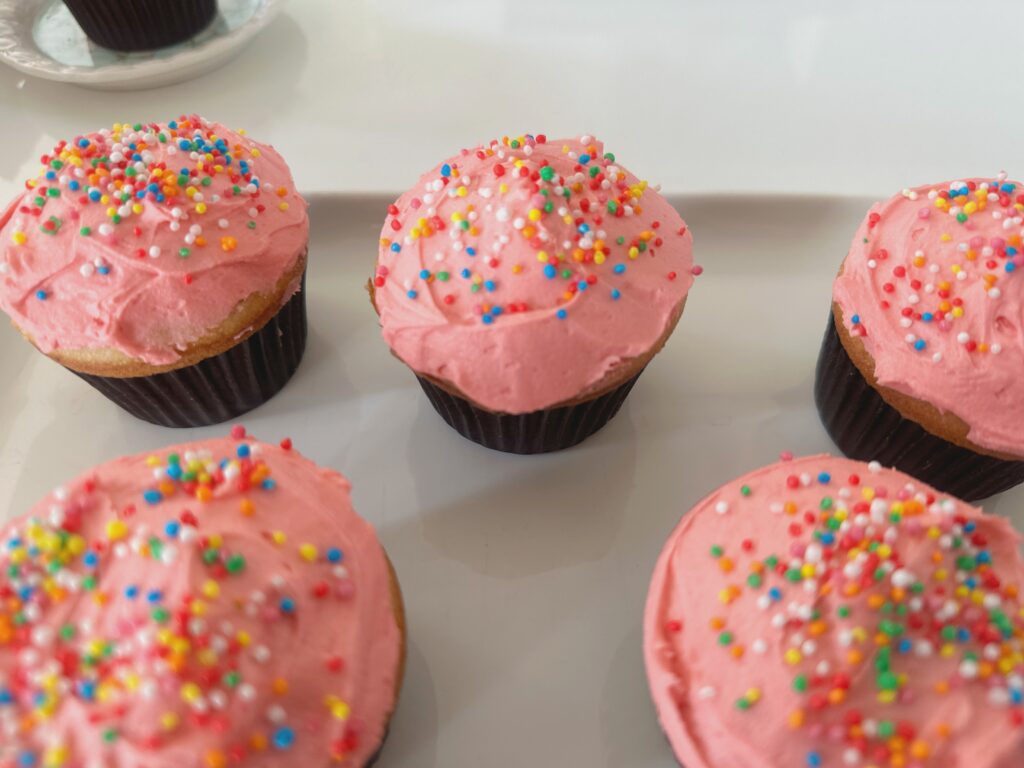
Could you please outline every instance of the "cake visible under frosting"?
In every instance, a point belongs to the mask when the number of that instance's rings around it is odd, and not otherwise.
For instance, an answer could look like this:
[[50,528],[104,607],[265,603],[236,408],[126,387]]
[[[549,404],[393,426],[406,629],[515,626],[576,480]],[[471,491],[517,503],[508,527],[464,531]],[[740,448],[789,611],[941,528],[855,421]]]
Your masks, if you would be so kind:
[[296,766],[361,768],[378,749],[395,700],[402,641],[391,594],[389,564],[371,526],[353,512],[346,479],[299,456],[287,441],[276,447],[249,439],[237,427],[233,437],[188,444],[104,464],[49,494],[25,516],[4,527],[0,547],[0,768],[203,768]]
[[644,618],[644,652],[650,686],[662,726],[684,768],[1017,768],[1024,764],[1024,606],[1019,591],[1024,581],[1019,538],[1007,521],[939,493],[899,472],[845,459],[816,456],[774,464],[724,485],[687,513],[666,544],[653,575]]
[[523,413],[543,409],[580,396],[599,384],[614,368],[651,350],[672,329],[693,280],[692,238],[680,216],[657,191],[622,167],[597,139],[546,140],[542,135],[498,140],[461,153],[437,166],[388,208],[374,283],[384,338],[399,357],[416,372],[447,382],[469,399],[495,412]]
[[872,207],[857,231],[833,293],[847,329],[862,340],[873,360],[878,383],[959,417],[969,427],[968,438],[978,447],[1024,457],[1024,300],[1024,187],[1001,174],[998,179],[973,179],[910,189]]
[[[43,170],[0,215],[0,306],[41,351],[113,349],[132,359],[155,365],[173,364],[187,346],[224,321],[240,302],[255,294],[272,295],[303,254],[308,237],[307,205],[297,192],[286,163],[274,149],[217,124],[192,115],[168,123],[120,124],[61,143],[42,158]],[[281,304],[300,287],[297,277],[286,291]]]

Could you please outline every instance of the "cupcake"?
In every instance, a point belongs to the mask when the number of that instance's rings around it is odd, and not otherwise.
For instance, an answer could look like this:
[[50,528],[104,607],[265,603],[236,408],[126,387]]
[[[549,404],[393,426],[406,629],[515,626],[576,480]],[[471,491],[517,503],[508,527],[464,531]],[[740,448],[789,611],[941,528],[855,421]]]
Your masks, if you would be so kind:
[[1016,768],[1024,763],[1024,570],[1019,538],[1008,522],[933,489],[897,471],[845,459],[817,456],[768,466],[723,486],[698,504],[673,531],[655,567],[644,615],[644,653],[648,679],[660,722],[679,763],[687,768],[955,768]]
[[388,209],[371,293],[385,339],[394,354],[412,369],[438,414],[464,436],[489,448],[516,453],[537,453],[571,447],[599,429],[614,416],[642,371],[667,340],[680,317],[693,278],[692,237],[676,210],[653,188],[624,169],[602,143],[589,136],[564,141],[529,135],[513,139],[505,138],[462,152],[435,167]]
[[833,288],[833,305],[817,369],[815,395],[822,422],[840,449],[851,458],[879,460],[967,500],[987,497],[1024,481],[1024,289],[1016,271],[1023,266],[1024,189],[1001,176],[997,179],[960,181],[907,190],[872,208],[858,230]]
[[5,526],[0,559],[0,768],[59,768],[173,766],[185,768],[367,766],[381,747],[400,687],[405,646],[403,608],[396,576],[371,526],[353,511],[346,479],[298,455],[286,439],[278,447],[251,440],[237,427],[232,437],[184,445],[107,463],[56,489],[23,516]]
[[196,35],[210,25],[217,13],[217,0],[62,0],[89,39],[98,45],[118,51],[129,52],[153,50],[182,42]]
[[307,257],[308,229],[306,203],[296,191],[288,167],[276,151],[222,126],[192,115],[166,124],[126,124],[60,142],[43,160],[41,172],[0,215],[0,304],[18,330],[43,353],[72,371],[133,415],[162,426],[202,426],[228,420],[265,402],[283,387],[299,365],[305,345],[306,323],[303,284]]

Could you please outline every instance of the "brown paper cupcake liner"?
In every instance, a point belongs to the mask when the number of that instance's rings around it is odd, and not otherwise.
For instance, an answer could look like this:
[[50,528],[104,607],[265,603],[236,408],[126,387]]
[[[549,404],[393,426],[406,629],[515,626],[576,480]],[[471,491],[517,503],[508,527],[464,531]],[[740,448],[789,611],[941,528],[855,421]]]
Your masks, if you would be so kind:
[[535,454],[561,450],[576,445],[599,430],[614,417],[642,372],[642,371],[615,389],[597,397],[578,404],[536,411],[524,414],[502,414],[479,408],[466,399],[453,395],[423,377],[417,377],[430,402],[445,421],[463,436],[487,448],[510,453]]
[[123,52],[153,50],[182,42],[196,35],[212,22],[217,12],[217,0],[63,0],[87,36],[94,42],[104,47]]
[[266,325],[233,347],[220,354],[183,368],[150,376],[122,378],[91,375],[73,371],[112,401],[142,420],[168,427],[192,427],[212,425],[232,419],[253,409],[267,401],[283,388],[298,367],[303,355],[307,334],[304,273],[301,287]]
[[968,501],[983,499],[1024,482],[1024,461],[1011,461],[980,454],[945,440],[927,431],[915,421],[905,418],[870,385],[850,358],[841,342],[834,318],[830,317],[816,369],[815,400],[822,422],[831,438],[846,456],[863,461],[875,460],[887,466],[892,466],[923,481],[942,491]]

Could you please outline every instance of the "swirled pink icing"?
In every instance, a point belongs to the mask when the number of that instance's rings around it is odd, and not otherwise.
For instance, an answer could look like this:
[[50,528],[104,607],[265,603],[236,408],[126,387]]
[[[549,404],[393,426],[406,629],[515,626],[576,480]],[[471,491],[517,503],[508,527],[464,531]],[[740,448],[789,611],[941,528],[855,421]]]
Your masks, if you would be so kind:
[[[175,362],[182,349],[225,320],[239,302],[256,293],[270,293],[299,260],[308,239],[307,205],[295,189],[288,167],[277,152],[219,124],[192,115],[166,124],[117,125],[58,144],[43,160],[41,172],[0,215],[0,306],[42,351],[93,349],[112,349],[155,366]],[[297,280],[285,299],[299,287]]]
[[911,189],[873,206],[859,227],[833,291],[848,329],[862,340],[875,363],[877,382],[960,417],[969,427],[968,438],[979,447],[1024,457],[1024,332],[1024,188],[1001,175],[994,180],[973,179]]
[[352,511],[348,482],[338,473],[318,467],[292,450],[287,440],[277,447],[249,439],[236,428],[235,437],[188,444],[109,462],[56,489],[22,517],[4,527],[0,543],[0,767],[5,768],[196,768],[340,765],[361,768],[380,746],[395,697],[402,642],[392,607],[388,562],[371,526]]
[[466,397],[489,410],[511,413],[533,412],[575,398],[597,384],[615,367],[652,349],[674,321],[693,281],[692,237],[678,213],[657,191],[622,167],[600,142],[588,136],[567,140],[547,140],[542,135],[499,140],[462,152],[437,166],[390,207],[383,229],[375,283],[375,300],[386,342],[412,370],[450,383]]
[[698,503],[670,536],[655,567],[644,615],[644,652],[649,682],[661,724],[680,763],[688,768],[893,768],[1012,768],[1024,764],[1024,610],[1019,590],[1024,584],[1019,538],[1007,521],[939,493],[894,470],[826,455],[773,464],[729,483]]

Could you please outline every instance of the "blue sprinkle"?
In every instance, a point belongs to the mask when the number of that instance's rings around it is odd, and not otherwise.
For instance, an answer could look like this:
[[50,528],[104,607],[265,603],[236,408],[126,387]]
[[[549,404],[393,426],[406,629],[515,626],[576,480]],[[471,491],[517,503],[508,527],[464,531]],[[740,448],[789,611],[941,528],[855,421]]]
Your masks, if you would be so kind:
[[71,180],[68,186],[71,191],[78,191],[81,187],[80,181],[75,180]]
[[822,759],[820,754],[816,751],[812,751],[807,754],[806,762],[808,766],[812,768],[816,768],[822,765]]
[[103,194],[98,190],[94,189],[89,192],[89,199],[94,202],[98,202],[101,198]]
[[451,168],[449,164],[445,163],[441,168],[441,175],[444,177],[451,177]]
[[1016,705],[1018,705],[1024,702],[1024,693],[1019,689],[1012,689],[1010,693],[1011,695],[1011,702]]
[[408,292],[407,290],[407,297],[411,299],[416,299],[418,295],[417,291],[413,290],[409,290]]
[[146,598],[149,603],[154,604],[161,602],[163,598],[162,592],[158,590],[152,590],[147,593]]
[[827,484],[830,482],[831,478],[830,474],[827,472],[821,472],[818,476],[819,483],[823,484]]
[[8,705],[14,702],[13,696],[10,690],[5,688],[0,688],[0,705]]
[[555,267],[550,264],[546,264],[543,270],[545,277],[552,279],[557,276],[557,271]]
[[272,490],[276,488],[276,482],[271,478],[267,478],[262,481],[262,488],[265,490]]
[[96,687],[94,682],[87,680],[83,680],[78,685],[78,692],[81,698],[88,700],[94,699]]
[[973,533],[976,529],[976,525],[974,521],[969,521],[964,524],[964,531],[967,533]]
[[821,535],[821,539],[822,543],[826,545],[832,545],[835,541],[835,535],[831,532],[826,532]]
[[495,316],[501,315],[503,312],[503,308],[499,306],[495,306],[491,311],[491,314]]
[[919,351],[924,350],[926,346],[926,342],[922,339],[919,339],[914,342],[914,348]]
[[933,314],[929,312],[926,312],[922,314],[922,321],[931,323],[934,317]]
[[621,296],[621,292],[617,289],[612,289],[611,294],[612,299],[614,300],[618,300]]
[[565,309],[559,309],[556,314],[559,320],[560,319],[564,319],[567,317],[567,313]]
[[295,609],[295,603],[293,599],[285,597],[280,600],[279,606],[281,611],[288,614],[293,613]]
[[236,449],[236,455],[240,458],[245,458],[249,457],[251,452],[248,444],[243,443],[238,445]]
[[1000,188],[1001,191],[1008,193],[1012,193],[1015,189],[1015,185],[1011,183],[1004,183]]
[[1005,253],[1009,256],[1014,256],[1018,254],[1017,248],[1010,246],[1005,248]]
[[[32,596],[34,592],[32,587],[27,586],[20,589],[18,594],[19,598],[22,602],[27,602]],[[34,555],[38,553],[32,553]]]
[[179,148],[183,150],[188,150],[192,148],[191,142],[186,139],[181,139],[179,142]]
[[860,323],[860,318],[858,314],[856,314],[851,317],[851,321],[853,325],[859,325]]
[[56,172],[51,170],[52,171],[48,171],[45,175],[45,179],[53,181],[57,177]]
[[168,522],[167,522],[164,528],[165,533],[168,537],[173,538],[177,537],[177,536],[180,531],[180,525],[177,521],[173,520]]
[[782,599],[782,594],[780,588],[773,588],[769,590],[769,595],[770,599],[774,601],[778,601]]
[[587,164],[591,158],[589,154],[582,154],[578,157],[580,164]]
[[144,491],[143,496],[144,500],[151,504],[155,504],[159,503],[163,499],[161,494],[158,490],[152,489]]
[[86,148],[90,146],[90,142],[88,138],[84,138],[79,139],[78,144],[79,148]]
[[960,628],[957,632],[957,641],[964,643],[970,639],[971,635],[970,631],[965,628]]
[[467,247],[466,250],[467,255],[472,256],[470,257],[475,256],[477,252],[475,248],[473,247]]
[[496,288],[496,283],[492,280],[488,280],[483,283],[485,289],[489,292],[493,292]]
[[580,224],[578,227],[578,231],[582,233],[587,233],[590,229],[589,225],[585,224]]
[[577,287],[579,291],[584,291],[588,288],[588,284],[583,280],[582,280],[578,282]]
[[904,638],[899,643],[898,647],[898,651],[903,654],[909,653],[912,649],[913,645],[912,640]]
[[25,751],[18,756],[18,765],[22,768],[31,768],[36,765],[36,758],[33,752]]
[[616,264],[613,269],[614,274],[623,274],[626,270],[626,264]]
[[338,548],[330,548],[327,552],[327,558],[328,562],[333,563],[338,563],[342,561],[343,557],[342,551]]
[[93,568],[97,565],[99,560],[98,555],[94,552],[88,550],[83,557],[83,562],[85,566],[89,568]]
[[171,464],[166,468],[166,472],[168,476],[172,479],[177,480],[181,478],[183,474],[183,470],[180,464]]
[[428,279],[430,277],[430,273],[428,269],[424,269],[419,272],[419,277],[424,280]]
[[170,121],[167,126],[171,129],[175,129],[178,127],[178,123],[175,121]]
[[390,251],[397,253],[401,251],[401,246],[398,242],[393,242],[390,247]]
[[976,562],[979,564],[990,564],[992,561],[991,553],[987,550],[981,550],[976,556]]
[[126,599],[133,600],[137,598],[139,591],[137,586],[133,585],[129,585],[124,592]]
[[289,726],[284,726],[275,731],[273,738],[273,742],[275,747],[280,750],[288,750],[294,745],[295,739],[294,731]]
[[467,268],[463,268],[460,273],[461,277],[465,278],[469,278],[471,275],[471,271]]
[[40,289],[35,294],[37,299],[42,300],[46,300],[48,296],[47,291]]
[[482,315],[481,319],[483,323],[488,325],[493,323],[493,319],[492,315],[486,313]]
[[1014,272],[1016,268],[1016,264],[1012,262],[1008,262],[1005,266],[1005,271],[1008,273]]

